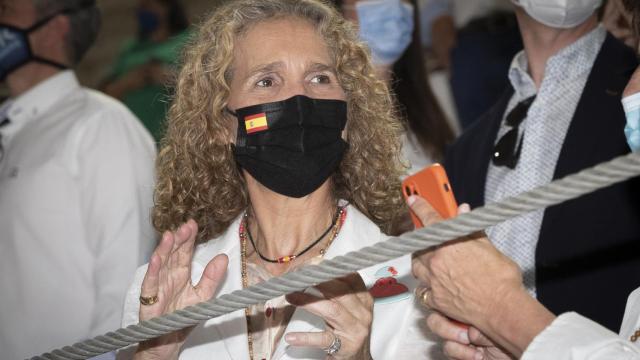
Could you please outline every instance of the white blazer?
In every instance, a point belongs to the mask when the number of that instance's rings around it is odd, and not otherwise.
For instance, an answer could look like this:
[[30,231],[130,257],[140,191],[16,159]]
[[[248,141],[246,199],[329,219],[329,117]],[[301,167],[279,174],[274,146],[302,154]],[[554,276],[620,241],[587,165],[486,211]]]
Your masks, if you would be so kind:
[[[430,338],[424,323],[425,318],[421,306],[414,301],[413,291],[417,283],[411,274],[411,256],[407,256],[377,265],[359,272],[368,288],[380,278],[393,278],[408,289],[407,293],[376,299],[374,306],[374,316],[370,341],[370,350],[374,359],[438,359],[442,356],[435,339]],[[244,309],[206,321],[194,329],[188,337],[179,359],[191,359],[242,360],[249,359],[246,322]],[[242,288],[239,228],[241,217],[238,217],[222,236],[200,245],[196,248],[192,266],[192,282],[197,284],[207,263],[217,254],[224,253],[230,258],[227,275],[218,290],[218,295],[228,293]],[[348,206],[346,218],[340,233],[327,250],[326,258],[339,256],[386,239],[377,226],[352,206]],[[122,326],[127,326],[138,322],[140,288],[146,269],[146,265],[138,269],[125,301]],[[302,309],[296,309],[284,333],[322,331],[326,328],[323,319]],[[290,347],[282,338],[271,359],[325,359],[326,355],[322,350]],[[117,358],[127,358],[132,348],[120,351]]]
[[[627,302],[626,309],[620,331],[620,336],[624,339],[628,339],[636,332],[634,331],[640,330],[640,288],[638,288],[632,292],[628,298]],[[636,343],[636,345],[640,346],[640,343]]]

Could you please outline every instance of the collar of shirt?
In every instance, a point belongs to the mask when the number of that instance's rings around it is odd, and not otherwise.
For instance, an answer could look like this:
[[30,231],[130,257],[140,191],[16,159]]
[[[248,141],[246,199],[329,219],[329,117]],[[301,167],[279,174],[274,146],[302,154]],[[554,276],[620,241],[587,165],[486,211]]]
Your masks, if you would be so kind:
[[[590,71],[594,60],[599,52],[606,37],[606,30],[601,24],[594,29],[570,45],[564,48],[548,59],[545,68],[545,73],[539,91],[545,91],[546,88],[556,85],[560,81],[569,81],[583,76]],[[528,71],[528,61],[526,54],[523,50],[516,55],[511,64],[508,75],[510,82],[514,89],[517,102],[537,94],[538,90]]]
[[4,114],[9,117],[11,123],[7,126],[7,130],[14,133],[31,121],[37,119],[59,101],[65,98],[70,93],[80,87],[79,83],[75,74],[72,70],[65,70],[41,82],[16,98],[11,98],[5,101],[0,107],[0,114]]

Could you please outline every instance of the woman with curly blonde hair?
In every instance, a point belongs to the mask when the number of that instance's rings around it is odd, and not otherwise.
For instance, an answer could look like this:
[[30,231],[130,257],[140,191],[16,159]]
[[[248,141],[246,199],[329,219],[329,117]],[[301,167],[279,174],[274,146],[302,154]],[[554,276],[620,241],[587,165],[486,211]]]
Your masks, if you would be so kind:
[[[375,77],[366,48],[358,42],[356,33],[332,7],[318,0],[233,0],[220,5],[201,26],[198,35],[187,48],[159,160],[154,225],[163,236],[148,265],[139,269],[126,299],[123,325],[128,325],[246,287],[292,270],[384,240],[394,221],[407,212],[400,193],[399,135],[400,130],[386,85]],[[137,349],[128,349],[139,359],[208,358],[215,354],[217,359],[337,359],[394,359],[425,355],[431,344],[417,328],[410,257],[404,257],[345,278],[327,282],[305,292],[279,298],[211,320],[203,325],[140,344]]]

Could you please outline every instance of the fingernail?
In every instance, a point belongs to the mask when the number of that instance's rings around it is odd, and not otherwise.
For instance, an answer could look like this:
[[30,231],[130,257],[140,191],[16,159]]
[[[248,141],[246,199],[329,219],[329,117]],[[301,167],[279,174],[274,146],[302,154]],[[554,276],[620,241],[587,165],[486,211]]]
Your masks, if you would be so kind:
[[288,342],[288,343],[297,341],[298,338],[297,337],[295,334],[286,334],[285,337],[285,341]]
[[477,351],[476,352],[474,356],[474,360],[483,360],[484,358],[483,354],[481,352]]
[[458,335],[458,339],[463,343],[465,344],[469,344],[470,342],[469,336],[467,331],[460,331]]
[[469,204],[465,203],[460,206],[460,212],[462,213],[466,213],[471,211]]
[[412,206],[415,202],[417,199],[418,198],[414,195],[412,195],[407,198],[407,204],[410,206]]

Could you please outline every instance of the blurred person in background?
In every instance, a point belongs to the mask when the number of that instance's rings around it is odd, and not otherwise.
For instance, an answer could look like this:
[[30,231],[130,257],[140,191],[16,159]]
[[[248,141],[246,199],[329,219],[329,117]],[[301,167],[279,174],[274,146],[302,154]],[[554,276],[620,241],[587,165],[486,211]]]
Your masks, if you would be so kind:
[[124,297],[131,272],[147,258],[155,243],[149,217],[152,204],[153,172],[155,149],[152,138],[131,112],[114,99],[80,86],[73,70],[97,37],[100,25],[100,12],[93,0],[2,0],[0,4],[0,77],[10,92],[10,98],[0,105],[0,271],[0,357],[8,359],[24,358],[103,333],[118,326]]
[[434,56],[437,63],[435,67],[445,69],[450,74],[450,84],[460,125],[465,129],[491,108],[509,85],[506,77],[512,58],[523,47],[512,3],[508,0],[421,0],[424,11],[421,19],[424,44]]
[[[515,57],[509,72],[510,89],[487,114],[465,132],[449,151],[445,165],[458,201],[476,208],[534,188],[629,152],[629,148],[624,140],[625,114],[620,101],[622,93],[638,63],[635,52],[610,34],[598,22],[597,12],[602,3],[598,0],[577,1],[519,0],[516,9],[525,49]],[[613,330],[619,329],[626,298],[635,285],[619,280],[640,272],[640,204],[633,200],[640,192],[640,179],[635,179],[565,203],[509,220],[488,229],[489,238],[498,249],[515,261],[522,270],[526,289],[555,314],[575,310]],[[592,294],[608,294],[594,299]]]
[[152,134],[158,143],[162,137],[164,132],[164,124],[170,98],[170,80],[174,76],[180,52],[189,37],[189,23],[181,0],[139,0],[136,12],[138,31],[137,37],[126,42],[102,88],[108,94],[123,101]]
[[440,0],[417,0],[419,15],[420,34],[425,60],[429,83],[444,112],[452,124],[456,137],[461,131],[461,127],[451,88],[449,69],[444,67],[441,60],[438,59],[431,47],[432,43],[432,25],[433,21],[450,12],[448,2]]
[[357,23],[359,27],[360,38],[367,43],[372,53],[372,58],[378,74],[382,79],[386,80],[394,96],[397,109],[407,131],[403,137],[403,155],[410,165],[409,174],[413,174],[434,162],[443,160],[445,148],[454,140],[454,133],[428,83],[424,56],[421,45],[419,26],[419,16],[415,0],[408,1],[400,0],[334,0],[335,4],[343,13],[347,19]]

